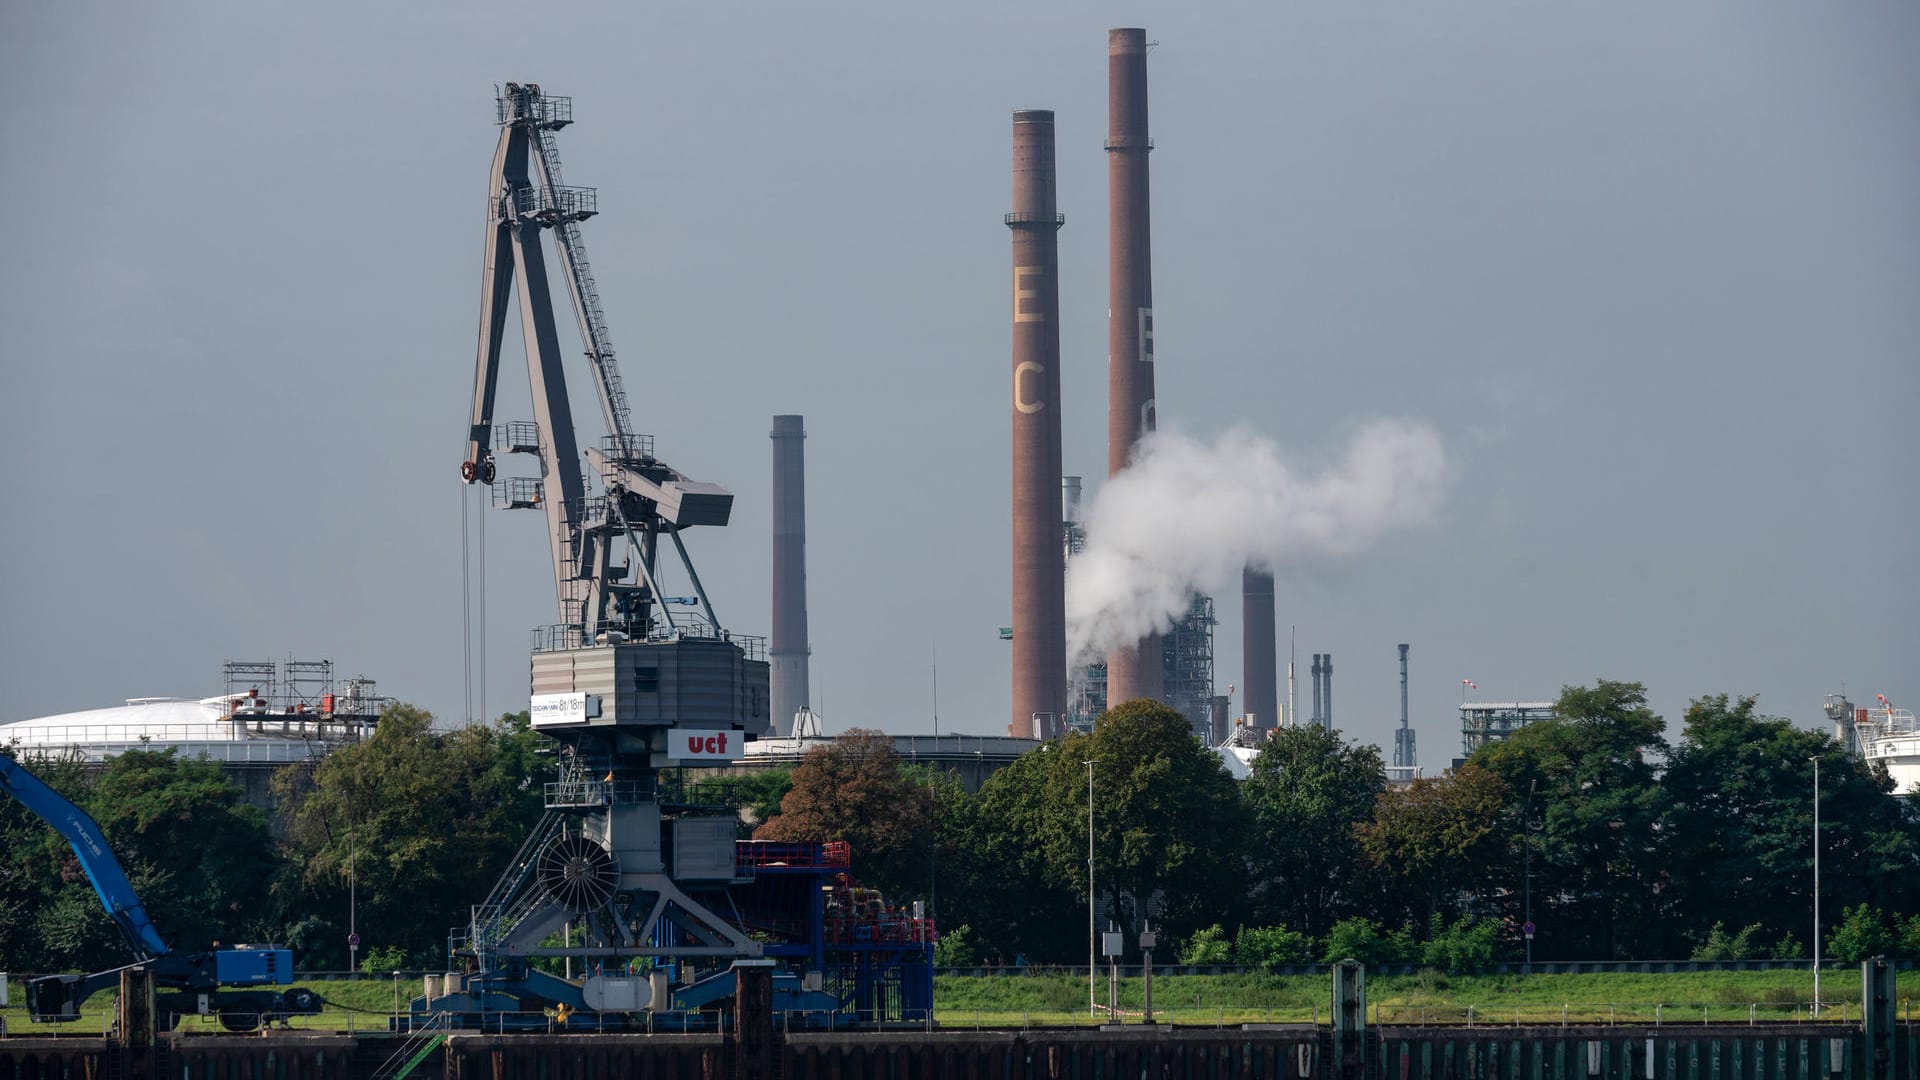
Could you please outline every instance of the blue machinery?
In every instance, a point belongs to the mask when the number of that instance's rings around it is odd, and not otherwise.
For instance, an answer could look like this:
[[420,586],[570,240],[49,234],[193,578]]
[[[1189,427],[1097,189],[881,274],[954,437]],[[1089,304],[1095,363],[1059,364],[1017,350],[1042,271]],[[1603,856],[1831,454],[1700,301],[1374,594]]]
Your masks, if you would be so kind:
[[[597,1026],[710,1024],[735,988],[737,966],[771,973],[772,1007],[792,1022],[823,1025],[927,1019],[933,927],[926,920],[904,919],[850,879],[846,846],[737,844],[731,810],[673,803],[660,791],[659,771],[738,761],[745,741],[769,733],[769,671],[762,640],[725,630],[693,565],[682,532],[729,523],[733,495],[720,485],[692,480],[655,456],[652,436],[636,433],[580,226],[599,211],[595,190],[564,185],[555,133],[573,123],[571,99],[546,95],[537,85],[508,83],[497,99],[498,140],[490,175],[480,319],[471,414],[460,472],[464,483],[488,487],[495,508],[541,510],[546,520],[560,622],[537,630],[531,664],[531,723],[560,744],[558,779],[544,789],[546,812],[485,901],[450,935],[449,972],[412,1007],[461,1025],[506,1029],[563,1021]],[[543,235],[549,232],[605,432],[594,446],[575,431]],[[517,314],[529,375],[533,420],[495,423],[502,345]],[[538,475],[506,476],[495,452],[530,457]]]
[[170,1028],[182,1014],[216,1015],[228,1030],[244,1031],[285,1016],[317,1013],[322,1005],[318,996],[307,990],[236,989],[290,984],[293,972],[291,951],[274,946],[245,946],[188,954],[173,952],[159,934],[95,820],[5,754],[0,754],[0,786],[68,841],[106,911],[123,936],[134,962],[130,966],[87,975],[64,974],[39,977],[28,984],[29,1013],[37,1021],[78,1020],[80,1005],[98,990],[121,985],[124,970],[144,971],[162,992],[155,994],[153,1012],[163,1028]]
[[[580,980],[569,980],[536,966],[531,958],[495,958],[489,968],[448,974],[444,993],[413,999],[408,1023],[417,1028],[437,1014],[448,1014],[454,1026],[503,1031],[546,1030],[556,1022],[589,1029],[701,1030],[720,1026],[735,992],[737,964],[772,966],[772,1010],[787,1028],[838,1028],[927,1023],[932,1005],[931,948],[937,935],[932,920],[890,907],[876,890],[859,887],[849,874],[850,854],[847,844],[738,841],[732,899],[740,928],[762,947],[761,958],[721,964],[655,960],[648,949],[620,964],[590,963]],[[456,934],[454,955],[472,957]]]

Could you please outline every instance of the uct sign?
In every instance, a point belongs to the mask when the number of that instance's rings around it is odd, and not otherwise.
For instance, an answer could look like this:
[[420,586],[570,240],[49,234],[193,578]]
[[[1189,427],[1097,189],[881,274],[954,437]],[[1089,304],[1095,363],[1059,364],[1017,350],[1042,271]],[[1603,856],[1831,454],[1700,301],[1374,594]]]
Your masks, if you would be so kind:
[[741,732],[726,730],[704,730],[673,728],[666,733],[668,744],[667,756],[671,760],[733,761],[741,759],[743,752]]

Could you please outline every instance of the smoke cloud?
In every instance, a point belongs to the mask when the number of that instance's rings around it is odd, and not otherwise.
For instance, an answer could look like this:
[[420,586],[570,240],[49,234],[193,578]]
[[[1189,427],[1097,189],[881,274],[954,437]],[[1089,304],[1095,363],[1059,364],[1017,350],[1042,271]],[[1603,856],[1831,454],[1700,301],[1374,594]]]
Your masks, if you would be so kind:
[[1070,563],[1066,587],[1068,653],[1075,663],[1168,627],[1186,611],[1192,591],[1215,593],[1231,587],[1246,564],[1269,570],[1285,563],[1343,557],[1367,549],[1386,533],[1426,522],[1443,498],[1447,463],[1440,436],[1428,424],[1386,419],[1362,427],[1338,464],[1316,476],[1299,475],[1273,441],[1237,428],[1210,445],[1164,430],[1141,441],[1130,466],[1103,485],[1086,515],[1087,548]]

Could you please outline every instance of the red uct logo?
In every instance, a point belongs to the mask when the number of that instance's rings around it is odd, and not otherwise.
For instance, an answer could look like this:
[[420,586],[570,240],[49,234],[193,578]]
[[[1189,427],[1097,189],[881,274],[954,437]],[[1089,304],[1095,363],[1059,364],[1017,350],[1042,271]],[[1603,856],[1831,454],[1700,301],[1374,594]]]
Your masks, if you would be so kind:
[[724,732],[702,736],[696,735],[687,737],[687,749],[690,754],[723,754],[727,752],[727,736]]

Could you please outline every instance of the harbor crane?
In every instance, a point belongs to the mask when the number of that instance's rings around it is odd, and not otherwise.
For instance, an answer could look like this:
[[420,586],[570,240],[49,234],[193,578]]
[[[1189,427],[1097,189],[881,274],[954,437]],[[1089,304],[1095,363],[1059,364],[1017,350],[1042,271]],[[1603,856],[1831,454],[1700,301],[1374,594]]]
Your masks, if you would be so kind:
[[[484,903],[450,939],[450,961],[467,972],[432,1005],[488,1026],[532,1003],[560,1010],[660,1014],[694,1006],[684,987],[698,976],[721,982],[731,962],[761,958],[763,945],[736,924],[729,890],[737,880],[734,817],[668,804],[658,781],[661,769],[738,760],[745,739],[768,733],[769,670],[761,639],[731,633],[721,625],[680,534],[687,528],[728,524],[733,496],[720,485],[692,480],[654,456],[652,437],[636,433],[580,226],[598,211],[594,189],[564,185],[555,134],[572,122],[571,99],[545,94],[537,84],[508,83],[497,99],[498,141],[490,173],[479,338],[462,480],[490,488],[493,506],[541,510],[548,527],[559,622],[535,631],[530,709],[533,728],[559,741],[559,779],[545,788],[546,813]],[[583,449],[570,404],[544,244],[550,233],[606,433]],[[515,293],[535,413],[532,421],[495,422],[501,350]],[[695,603],[662,591],[664,548],[672,549]],[[537,477],[502,476],[496,452],[536,457]],[[543,972],[534,961],[564,956],[588,974],[578,983]],[[807,1006],[833,1008],[816,990]],[[775,992],[805,998],[796,982]]]

